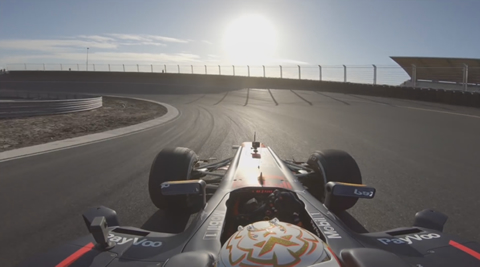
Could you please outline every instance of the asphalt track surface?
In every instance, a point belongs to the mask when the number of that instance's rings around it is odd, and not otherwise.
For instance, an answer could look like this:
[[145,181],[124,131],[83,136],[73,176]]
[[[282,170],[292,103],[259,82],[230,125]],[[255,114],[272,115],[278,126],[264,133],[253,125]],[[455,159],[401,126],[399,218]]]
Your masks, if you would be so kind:
[[0,163],[0,266],[11,266],[26,258],[88,233],[80,216],[82,212],[95,205],[103,205],[116,209],[122,224],[157,230],[181,231],[176,220],[183,220],[158,211],[150,202],[147,190],[147,182],[150,165],[156,153],[166,146],[182,146],[192,148],[202,157],[215,157],[220,159],[234,155],[231,146],[252,139],[255,130],[259,140],[272,147],[281,157],[305,160],[314,150],[331,148],[344,149],[355,157],[362,171],[365,183],[378,189],[374,200],[360,200],[351,212],[370,232],[412,225],[415,212],[432,207],[450,216],[444,231],[479,241],[480,209],[480,110],[429,103],[381,98],[309,91],[246,89],[227,93],[188,95],[130,95],[172,104],[182,112],[176,120],[150,130],[112,140]]

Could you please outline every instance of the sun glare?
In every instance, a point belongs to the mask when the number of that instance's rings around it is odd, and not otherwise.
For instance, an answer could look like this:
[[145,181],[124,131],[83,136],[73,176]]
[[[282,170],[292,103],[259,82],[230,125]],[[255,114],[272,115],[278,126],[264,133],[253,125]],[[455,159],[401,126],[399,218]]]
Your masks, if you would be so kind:
[[234,21],[228,26],[223,39],[223,45],[228,57],[233,64],[268,64],[269,59],[272,58],[276,48],[276,33],[274,25],[261,15],[247,15],[241,17]]

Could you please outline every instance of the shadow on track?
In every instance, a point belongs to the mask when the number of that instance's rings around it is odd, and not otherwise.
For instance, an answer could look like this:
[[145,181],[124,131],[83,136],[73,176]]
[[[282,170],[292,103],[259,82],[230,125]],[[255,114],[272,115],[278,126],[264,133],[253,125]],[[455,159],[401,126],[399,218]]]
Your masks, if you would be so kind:
[[409,104],[413,104],[428,107],[433,108],[437,108],[442,110],[451,111],[457,111],[454,109],[452,109],[444,107],[432,105],[427,104],[417,101],[418,102],[413,102],[408,100],[395,98],[394,100],[405,103]]
[[[426,104],[425,103],[413,102],[403,99],[391,98],[391,100],[393,100],[413,105],[418,105],[433,108],[435,108],[448,111],[455,111],[454,109],[438,106]],[[347,95],[361,99],[385,105],[388,105],[394,107],[399,107],[399,106],[385,102],[377,100],[375,100],[365,97],[361,97],[357,95],[347,94]]]
[[360,99],[376,103],[384,105],[387,105],[392,107],[396,107],[398,106],[389,103],[376,100],[370,99],[365,97],[361,97],[357,95],[349,94],[347,94],[347,95]]
[[270,89],[267,89],[270,95],[276,106],[278,106],[278,103],[274,97]]
[[301,96],[296,92],[292,90],[289,90],[301,99],[307,103],[311,106],[313,105],[313,103],[307,100],[303,97]]
[[350,105],[351,104],[347,102],[336,98],[325,94],[321,93],[317,91],[315,91],[316,93],[329,98],[337,101],[342,103],[346,105]]
[[249,99],[250,88],[248,88],[247,91],[246,100],[244,106],[247,106]]

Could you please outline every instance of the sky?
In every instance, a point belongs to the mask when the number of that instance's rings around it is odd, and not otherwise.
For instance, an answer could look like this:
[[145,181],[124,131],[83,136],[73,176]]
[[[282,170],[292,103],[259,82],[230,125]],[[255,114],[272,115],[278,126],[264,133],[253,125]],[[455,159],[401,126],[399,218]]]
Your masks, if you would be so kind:
[[389,56],[412,56],[480,58],[480,15],[480,0],[357,0],[277,1],[181,0],[161,1],[121,0],[43,1],[0,0],[0,68],[19,63],[44,63],[85,64],[88,50],[89,64],[139,64],[230,65],[234,64],[251,65],[395,65]]

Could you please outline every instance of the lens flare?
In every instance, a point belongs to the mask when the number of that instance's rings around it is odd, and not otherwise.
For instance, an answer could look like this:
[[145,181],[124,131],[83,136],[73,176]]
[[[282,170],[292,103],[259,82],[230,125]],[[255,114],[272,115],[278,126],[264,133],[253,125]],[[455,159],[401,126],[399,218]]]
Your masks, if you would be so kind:
[[226,53],[232,64],[268,64],[275,52],[277,44],[276,30],[273,24],[267,19],[260,15],[255,14],[243,16],[234,21],[228,26],[223,39],[223,46]]

